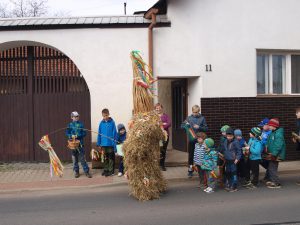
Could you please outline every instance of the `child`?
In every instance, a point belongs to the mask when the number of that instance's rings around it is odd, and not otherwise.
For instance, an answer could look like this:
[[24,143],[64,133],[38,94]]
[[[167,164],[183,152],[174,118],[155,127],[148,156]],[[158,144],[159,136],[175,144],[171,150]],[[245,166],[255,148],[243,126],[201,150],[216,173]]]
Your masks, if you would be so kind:
[[[264,118],[257,126],[262,128],[261,141],[261,142],[263,146],[263,153],[266,152],[266,144],[268,137],[272,131],[270,129],[268,124],[269,120],[268,118]],[[269,181],[268,165],[269,161],[264,159],[262,159],[260,164],[262,167],[266,169],[266,171],[265,175],[263,179],[263,183],[264,181],[265,183]]]
[[115,175],[114,174],[115,154],[116,147],[116,143],[117,133],[115,124],[114,120],[110,117],[109,110],[105,108],[105,109],[102,110],[102,115],[103,119],[100,123],[99,126],[97,142],[97,146],[102,148],[102,150],[104,150],[105,157],[104,162],[104,170],[102,174],[102,176],[106,176],[106,177]]
[[167,149],[169,141],[169,129],[171,126],[171,122],[168,115],[167,114],[163,112],[163,106],[161,103],[157,103],[155,106],[155,110],[160,117],[162,124],[163,128],[165,131],[167,135],[167,139],[164,141],[163,142],[161,147],[160,148],[160,166],[162,171],[166,171],[165,162]]
[[222,153],[223,154],[226,161],[225,166],[226,181],[226,185],[225,190],[229,191],[230,192],[234,192],[238,190],[237,187],[237,164],[239,161],[241,157],[241,149],[238,141],[234,139],[234,132],[232,128],[228,128],[226,131],[226,139],[223,145],[221,154]]
[[203,143],[207,136],[206,135],[204,132],[200,132],[198,133],[197,134],[197,143],[195,144],[194,157],[194,161],[196,168],[197,166],[197,172],[198,170],[200,184],[199,185],[200,189],[202,187],[207,188],[207,182],[205,174],[205,171],[201,169],[201,165],[204,157],[205,151],[205,147]]
[[[200,108],[198,105],[194,105],[192,108],[192,115],[188,116],[188,118],[182,123],[188,123],[191,127],[193,129],[194,133],[203,132],[207,132],[208,128],[205,118],[201,113],[200,115]],[[188,171],[188,177],[190,177],[190,179],[193,175],[193,162],[194,152],[196,141],[197,140],[189,140],[188,149],[188,162],[189,166]]]
[[92,176],[89,172],[89,168],[87,163],[85,159],[85,153],[84,148],[83,139],[86,135],[83,124],[79,120],[79,113],[75,111],[71,113],[71,116],[72,122],[68,124],[68,127],[66,131],[66,136],[67,136],[69,140],[76,139],[80,141],[80,145],[77,149],[72,151],[72,155],[73,169],[75,178],[77,178],[80,176],[79,173],[79,168],[78,161],[80,161],[86,176],[89,178],[93,177]]
[[[244,179],[245,177],[245,161],[243,155],[242,153],[241,158],[237,165],[237,173],[238,177]],[[247,145],[246,141],[245,140],[242,136],[242,131],[240,129],[236,129],[235,131],[234,129],[234,134],[235,138],[239,143],[241,149]]]
[[268,124],[272,132],[268,137],[266,145],[267,150],[267,154],[268,154],[266,159],[269,160],[268,170],[270,178],[270,181],[266,183],[267,187],[270,188],[279,188],[281,187],[277,173],[278,173],[278,169],[279,161],[281,161],[285,159],[286,151],[286,146],[284,136],[284,129],[279,127],[279,120],[276,118],[270,120]]
[[205,189],[203,190],[207,193],[213,193],[215,188],[215,181],[217,177],[216,174],[217,167],[218,155],[217,151],[215,151],[214,147],[214,143],[213,139],[209,138],[206,138],[204,142],[205,151],[202,163],[201,164],[201,169],[204,170],[207,178],[208,187]]
[[224,151],[222,149],[225,141],[226,139],[226,130],[231,127],[229,125],[225,125],[220,128],[221,135],[219,145],[217,149],[217,150],[219,154],[218,162],[219,174],[219,183],[220,187],[223,187],[224,185],[225,179],[225,175],[224,164],[225,162],[223,157],[221,157],[221,153]]
[[[126,141],[126,136],[127,134],[125,126],[122,124],[118,124],[117,128],[118,132],[117,137],[117,143],[120,144],[124,143],[125,139]],[[124,169],[123,158],[124,157],[120,156],[120,160],[118,176],[119,177],[123,176],[124,172]]]
[[[259,127],[256,127],[252,128],[249,135],[250,135],[250,139],[247,147],[245,147],[248,152],[249,150],[249,161],[250,159],[249,168],[247,165],[246,170],[246,182],[244,186],[247,188],[252,189],[257,187],[259,178],[259,166],[261,159],[261,154],[263,149],[263,145],[260,140],[261,131]],[[252,179],[250,182],[250,170],[252,175]]]
[[[297,126],[297,130],[296,134],[299,136],[297,138],[293,138],[293,140],[297,145],[297,150],[300,151],[300,138],[299,140],[300,132],[300,108],[297,108],[296,111],[296,116],[297,120],[296,124]],[[300,180],[295,183],[298,185],[300,185]]]

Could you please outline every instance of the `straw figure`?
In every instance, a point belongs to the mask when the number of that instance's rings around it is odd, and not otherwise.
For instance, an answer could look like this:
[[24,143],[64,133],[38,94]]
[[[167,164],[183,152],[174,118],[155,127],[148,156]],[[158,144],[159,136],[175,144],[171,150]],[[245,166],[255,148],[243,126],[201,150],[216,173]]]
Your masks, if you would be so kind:
[[166,182],[163,177],[159,167],[160,151],[159,142],[165,138],[164,132],[161,127],[161,122],[160,118],[153,110],[153,92],[152,85],[154,81],[151,71],[140,56],[137,51],[132,51],[131,56],[133,67],[133,76],[134,74],[133,88],[134,114],[128,134],[128,136],[123,146],[125,167],[127,176],[131,187],[131,194],[136,198],[142,201],[150,200],[159,198],[161,193],[166,190]]

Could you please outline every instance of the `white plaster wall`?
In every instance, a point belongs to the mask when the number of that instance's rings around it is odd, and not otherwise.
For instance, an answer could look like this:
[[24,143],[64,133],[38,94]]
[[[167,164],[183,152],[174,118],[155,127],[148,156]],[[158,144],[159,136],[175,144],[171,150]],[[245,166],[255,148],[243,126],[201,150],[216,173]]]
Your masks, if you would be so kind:
[[[168,16],[172,23],[171,28],[156,28],[155,44],[156,50],[154,56],[157,74],[162,77],[177,76],[194,76],[201,75],[203,80],[202,92],[194,92],[195,88],[189,89],[189,98],[196,99],[202,97],[245,97],[256,96],[256,49],[300,49],[300,31],[299,27],[300,15],[299,11],[300,1],[296,0],[214,0],[169,0]],[[205,72],[205,64],[211,64],[213,72]],[[201,82],[198,82],[199,88]]]
[[[88,85],[91,96],[91,113],[92,129],[97,131],[99,122],[101,119],[101,110],[106,107],[109,108],[112,117],[115,118],[116,123],[123,123],[126,125],[131,116],[132,104],[132,70],[130,57],[129,55],[131,50],[141,50],[144,54],[145,59],[147,60],[147,28],[138,28],[134,29],[81,29],[59,30],[20,31],[0,32],[0,48],[7,47],[4,43],[14,41],[29,41],[40,42],[58,49],[71,58],[83,75]],[[97,140],[94,134],[93,141]]]

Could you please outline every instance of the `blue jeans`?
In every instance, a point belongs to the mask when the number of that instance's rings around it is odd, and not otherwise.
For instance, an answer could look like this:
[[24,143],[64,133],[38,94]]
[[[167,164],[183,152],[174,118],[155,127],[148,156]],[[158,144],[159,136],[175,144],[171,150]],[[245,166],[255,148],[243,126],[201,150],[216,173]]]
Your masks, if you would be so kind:
[[225,166],[226,181],[226,185],[231,188],[237,188],[237,167],[236,163],[235,165],[233,160],[227,160]]
[[119,172],[124,173],[124,168],[123,157],[120,157],[119,171]]
[[79,166],[78,162],[80,161],[81,164],[84,172],[87,173],[89,172],[89,168],[87,163],[85,159],[85,152],[83,148],[79,148],[78,150],[73,150],[72,153],[73,170],[75,172],[79,172]]

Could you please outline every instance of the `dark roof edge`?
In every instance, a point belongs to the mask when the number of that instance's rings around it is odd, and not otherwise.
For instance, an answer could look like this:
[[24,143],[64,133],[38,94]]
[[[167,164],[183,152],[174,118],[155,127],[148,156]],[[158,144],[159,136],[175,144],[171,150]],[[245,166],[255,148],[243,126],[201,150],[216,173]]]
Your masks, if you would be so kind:
[[150,8],[144,13],[144,18],[150,19],[149,18],[149,13],[155,9],[157,10],[156,14],[159,15],[163,15],[167,14],[167,0],[160,0],[157,2]]
[[[52,24],[46,25],[36,25],[16,26],[0,26],[0,31],[6,31],[25,30],[41,30],[70,29],[98,28],[102,29],[119,28],[148,28],[149,24],[150,23],[142,23],[144,24],[138,23],[134,23],[130,24],[60,24],[62,25],[57,24],[51,25]],[[171,22],[161,22],[156,24],[157,27],[169,27],[171,26]]]

